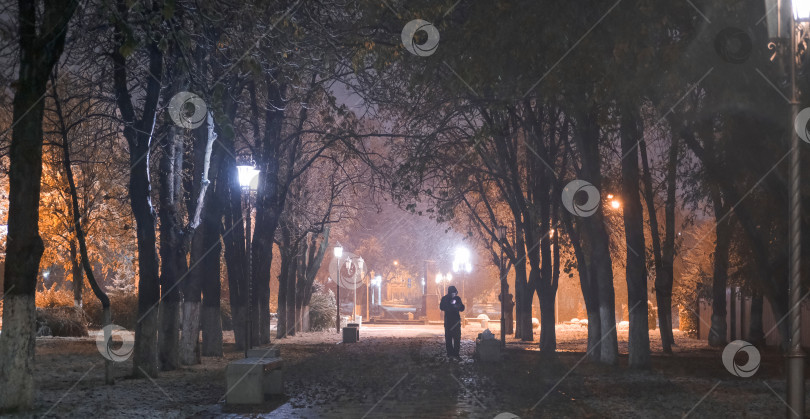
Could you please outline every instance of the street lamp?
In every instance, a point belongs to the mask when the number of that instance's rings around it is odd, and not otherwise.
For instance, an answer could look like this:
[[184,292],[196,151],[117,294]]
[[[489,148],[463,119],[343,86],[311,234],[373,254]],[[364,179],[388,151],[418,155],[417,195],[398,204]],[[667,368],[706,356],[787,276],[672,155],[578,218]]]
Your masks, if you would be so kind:
[[472,269],[470,251],[465,247],[458,247],[455,251],[455,257],[453,263],[453,271],[456,272],[465,271],[468,273],[470,273]]
[[[455,251],[455,255],[452,268],[453,268],[453,272],[462,273],[460,272],[465,272],[469,274],[472,270],[471,258],[470,251],[465,247],[458,247]],[[466,277],[462,282],[462,295],[466,297],[465,291]]]
[[801,347],[800,273],[801,241],[800,158],[798,129],[807,130],[806,126],[799,127],[794,126],[799,112],[799,105],[796,86],[796,76],[798,53],[798,44],[803,41],[796,37],[797,32],[806,33],[807,23],[810,19],[810,0],[794,0],[790,2],[792,7],[788,8],[784,0],[765,0],[766,11],[776,10],[776,17],[771,13],[766,14],[769,36],[773,40],[769,45],[769,49],[774,49],[786,59],[789,65],[789,94],[792,113],[789,123],[791,135],[791,156],[789,164],[789,253],[790,257],[789,274],[789,308],[790,348],[788,353],[787,384],[787,418],[798,418],[804,416],[804,354]]
[[452,281],[453,277],[452,273],[442,274],[441,273],[437,273],[436,278],[436,282],[438,286],[439,284],[440,290],[440,295],[444,292],[446,287],[448,283]]
[[341,260],[340,260],[343,255],[343,247],[338,241],[333,249],[334,255],[337,260],[337,275],[336,300],[337,304],[336,313],[336,329],[338,334],[340,334],[340,290]]
[[497,233],[498,239],[500,246],[500,256],[499,265],[501,288],[501,320],[500,325],[501,343],[501,347],[505,349],[505,333],[506,329],[505,308],[506,291],[505,293],[506,280],[504,270],[504,244],[506,236],[506,226],[497,226]]
[[381,305],[381,285],[382,277],[378,274],[373,281],[373,282],[377,287],[377,305]]
[[[363,275],[364,263],[363,257],[358,257],[356,262],[357,264],[357,269],[359,270],[359,274],[362,282]],[[353,287],[354,289],[353,315],[353,320],[356,324],[357,320],[356,294],[357,284],[355,283]]]
[[252,262],[251,229],[252,225],[251,218],[251,192],[257,190],[258,178],[260,171],[249,165],[239,165],[237,168],[237,176],[242,191],[245,196],[246,200],[245,231],[245,246],[248,260],[247,291],[247,306],[248,304],[247,318],[245,324],[245,357],[248,358],[248,351],[252,346],[252,341],[251,337],[252,331],[252,309],[253,305],[252,298]]

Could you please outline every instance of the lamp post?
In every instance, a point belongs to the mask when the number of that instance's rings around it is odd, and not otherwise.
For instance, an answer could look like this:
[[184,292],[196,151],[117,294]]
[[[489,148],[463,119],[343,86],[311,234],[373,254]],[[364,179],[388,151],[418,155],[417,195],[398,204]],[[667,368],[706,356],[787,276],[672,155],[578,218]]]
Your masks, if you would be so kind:
[[[465,272],[468,274],[472,272],[472,268],[470,252],[467,248],[463,247],[458,247],[455,252],[455,256],[452,267],[454,272],[458,273]],[[462,296],[466,297],[465,291],[466,277],[463,277],[462,282]]]
[[369,272],[369,281],[364,281],[365,287],[366,302],[365,307],[365,317],[367,320],[370,319],[370,299],[369,294],[373,279],[374,272],[373,270]]
[[339,335],[340,333],[340,288],[341,262],[341,258],[343,254],[343,247],[338,241],[333,249],[334,255],[337,260],[337,266],[336,299],[336,330]]
[[[357,318],[356,295],[357,283],[353,284],[354,292],[353,312],[352,317],[354,322],[357,323]],[[362,257],[358,257],[356,262],[357,264],[357,268],[360,272],[361,281],[363,277],[364,261]]]
[[506,235],[506,226],[497,226],[497,233],[500,246],[499,273],[500,272],[501,302],[501,322],[500,320],[501,347],[505,349],[506,318],[505,320],[505,304],[506,294],[505,290],[506,280],[504,272],[504,243]]
[[436,278],[436,282],[439,287],[440,287],[439,292],[440,295],[445,295],[443,294],[446,290],[446,287],[449,282],[452,281],[453,275],[450,273],[445,274],[437,273]]
[[768,11],[776,9],[776,19],[771,12],[767,14],[769,37],[774,40],[768,47],[776,50],[788,62],[791,115],[789,123],[791,135],[791,156],[789,164],[789,281],[789,344],[787,376],[787,418],[799,418],[804,416],[804,354],[801,348],[801,294],[800,286],[801,226],[800,176],[800,155],[798,129],[806,130],[807,126],[794,126],[799,112],[799,103],[797,95],[796,82],[797,59],[799,59],[798,46],[802,41],[796,37],[797,31],[804,33],[808,30],[806,22],[810,21],[810,0],[794,0],[789,3],[792,7],[788,7],[784,0],[765,0],[765,6]]
[[377,275],[372,281],[373,285],[377,285],[377,293],[376,304],[379,305],[381,304],[381,283],[382,279],[381,275]]
[[[801,291],[800,271],[801,243],[801,210],[800,187],[800,154],[798,133],[796,129],[791,129],[791,149],[789,183],[789,194],[790,266],[789,270],[790,332],[790,350],[788,354],[787,400],[789,407],[786,417],[793,418],[799,418],[804,416],[805,407],[804,402],[804,354],[801,347]],[[805,22],[810,20],[810,0],[795,0],[792,2],[794,11],[790,25],[790,72],[791,106],[792,110],[791,123],[796,120],[799,110],[796,85],[796,61],[798,57],[797,48],[799,40],[796,39],[797,21],[804,31]]]
[[252,270],[251,221],[251,192],[257,189],[254,185],[258,183],[258,175],[260,171],[249,165],[238,165],[237,170],[238,180],[242,191],[246,198],[245,233],[246,243],[245,243],[248,261],[247,290],[247,318],[245,324],[245,357],[248,358],[248,351],[252,346],[252,341],[251,337],[252,331],[252,284],[253,280],[252,275]]

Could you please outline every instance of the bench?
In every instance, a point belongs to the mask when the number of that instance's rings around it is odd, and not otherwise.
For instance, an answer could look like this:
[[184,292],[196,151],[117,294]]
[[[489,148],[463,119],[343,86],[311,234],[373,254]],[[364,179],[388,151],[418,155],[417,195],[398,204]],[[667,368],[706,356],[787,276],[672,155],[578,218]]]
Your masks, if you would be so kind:
[[[282,360],[279,356],[272,357],[250,357],[230,362],[226,368],[227,391],[226,404],[260,404],[265,402],[265,396],[279,395],[283,393]],[[251,351],[258,351],[267,352],[267,349],[255,349]]]
[[467,324],[472,322],[476,322],[480,323],[482,329],[487,329],[489,325],[489,321],[490,321],[489,317],[484,314],[482,314],[477,317],[465,317],[464,320],[464,325],[468,325]]

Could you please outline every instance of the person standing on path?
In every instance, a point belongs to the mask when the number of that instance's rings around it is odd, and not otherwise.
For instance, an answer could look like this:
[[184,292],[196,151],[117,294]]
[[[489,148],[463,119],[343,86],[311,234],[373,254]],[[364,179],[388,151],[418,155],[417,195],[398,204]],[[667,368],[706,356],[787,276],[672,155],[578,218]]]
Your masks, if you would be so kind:
[[460,358],[460,353],[461,321],[459,313],[464,311],[465,307],[460,297],[458,297],[458,292],[455,286],[448,287],[448,294],[442,297],[440,303],[440,310],[444,311],[444,321],[446,348],[448,357]]

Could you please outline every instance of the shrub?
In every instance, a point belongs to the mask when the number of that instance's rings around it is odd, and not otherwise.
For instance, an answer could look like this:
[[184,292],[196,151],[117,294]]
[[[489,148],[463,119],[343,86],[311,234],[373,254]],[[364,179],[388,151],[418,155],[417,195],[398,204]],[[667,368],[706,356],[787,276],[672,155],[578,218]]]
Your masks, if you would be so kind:
[[50,288],[46,287],[41,291],[37,291],[35,297],[35,303],[37,307],[47,308],[62,307],[74,307],[74,299],[72,290],[67,289],[63,287],[58,287],[55,282]]
[[682,306],[679,306],[679,329],[683,332],[688,336],[694,338],[698,338],[698,324],[699,320],[697,316],[694,311],[688,309]]
[[334,325],[334,315],[337,308],[334,295],[331,290],[327,290],[327,292],[314,292],[311,298],[310,305],[310,330],[315,331],[325,330]]
[[81,337],[88,336],[87,323],[87,319],[83,310],[72,307],[60,307],[36,308],[36,326],[38,330],[44,326],[49,328],[53,336],[76,337]]
[[[108,295],[111,305],[111,322],[124,328],[130,330],[134,329],[136,323],[138,318],[138,296],[136,291],[129,292],[110,292]],[[91,327],[100,328],[102,323],[102,309],[100,301],[93,295],[85,295],[85,302],[83,307],[87,315]]]

